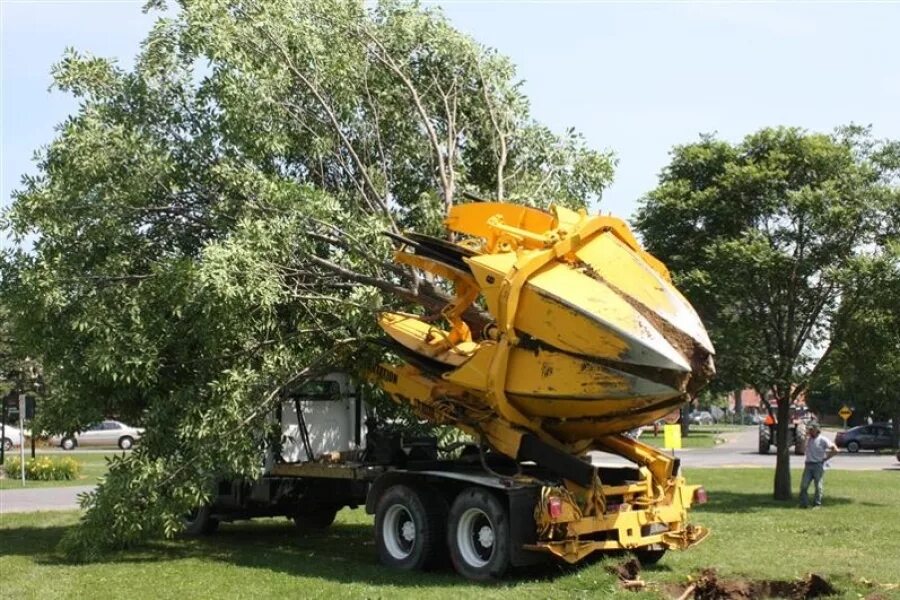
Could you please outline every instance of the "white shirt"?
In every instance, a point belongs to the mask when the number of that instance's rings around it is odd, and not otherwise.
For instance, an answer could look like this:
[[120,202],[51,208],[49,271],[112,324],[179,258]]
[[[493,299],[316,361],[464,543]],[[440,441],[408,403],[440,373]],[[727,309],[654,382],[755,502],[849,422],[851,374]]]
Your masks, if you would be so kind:
[[805,456],[805,462],[822,463],[826,459],[827,451],[835,447],[832,441],[820,433],[817,437],[808,439]]

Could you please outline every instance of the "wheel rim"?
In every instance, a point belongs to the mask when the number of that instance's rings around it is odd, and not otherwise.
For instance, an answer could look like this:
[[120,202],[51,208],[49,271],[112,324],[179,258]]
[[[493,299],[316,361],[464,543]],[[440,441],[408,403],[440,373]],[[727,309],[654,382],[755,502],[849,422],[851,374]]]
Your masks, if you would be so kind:
[[126,450],[131,448],[132,444],[131,440],[127,438],[124,438],[120,443],[120,445],[121,449],[125,449]]
[[395,504],[387,510],[382,527],[383,537],[386,549],[393,558],[400,560],[408,558],[412,552],[416,541],[417,533],[415,523],[409,511],[403,505]]
[[457,547],[464,561],[473,567],[482,568],[489,563],[493,555],[495,544],[495,530],[493,524],[486,513],[478,508],[469,508],[461,516],[457,530]]

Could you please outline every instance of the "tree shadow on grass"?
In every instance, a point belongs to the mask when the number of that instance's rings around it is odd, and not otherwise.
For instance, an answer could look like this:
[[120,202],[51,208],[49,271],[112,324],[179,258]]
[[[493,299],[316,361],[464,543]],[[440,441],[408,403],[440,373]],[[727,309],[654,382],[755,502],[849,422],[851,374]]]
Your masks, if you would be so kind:
[[[110,553],[92,564],[162,564],[187,559],[195,559],[247,568],[257,568],[298,577],[306,577],[344,583],[358,583],[403,587],[438,586],[443,588],[473,585],[454,572],[448,560],[438,569],[425,572],[405,572],[387,568],[378,561],[371,524],[337,523],[324,532],[300,533],[290,523],[273,520],[263,520],[222,526],[216,534],[201,538],[150,542],[128,550]],[[0,529],[0,556],[8,555],[29,556],[35,563],[52,566],[80,566],[64,558],[57,546],[70,526],[26,527]],[[567,576],[594,565],[614,564],[630,557],[624,553],[618,555],[596,554],[576,566],[550,561],[529,567],[512,570],[503,582],[504,587],[514,588],[535,581],[550,581]],[[667,570],[666,566],[653,566],[647,570]]]
[[[706,504],[692,507],[692,512],[697,514],[708,513],[743,514],[766,511],[772,509],[792,509],[798,506],[799,500],[796,496],[790,501],[777,501],[773,499],[771,493],[712,491]],[[860,502],[847,498],[825,495],[823,510],[829,506],[847,505],[852,503],[862,506],[880,506],[879,504]],[[812,499],[812,487],[809,494]]]
[[58,543],[68,526],[54,526],[50,527],[28,527],[6,528],[0,529],[0,557],[7,556],[43,556],[54,552]]

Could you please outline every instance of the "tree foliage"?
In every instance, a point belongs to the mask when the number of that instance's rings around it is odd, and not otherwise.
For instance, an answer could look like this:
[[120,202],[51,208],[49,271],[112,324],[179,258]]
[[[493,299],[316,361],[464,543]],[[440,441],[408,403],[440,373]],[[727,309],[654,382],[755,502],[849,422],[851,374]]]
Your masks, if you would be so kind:
[[6,257],[3,276],[4,296],[14,314],[14,336],[41,358],[54,379],[53,397],[42,408],[44,429],[70,432],[108,415],[143,423],[148,432],[135,452],[113,461],[104,483],[87,498],[83,524],[66,542],[81,557],[181,528],[178,515],[202,500],[213,475],[257,475],[265,414],[286,392],[312,374],[345,362],[362,369],[379,355],[363,342],[374,333],[373,311],[409,300],[436,308],[446,299],[442,290],[392,264],[384,230],[438,233],[443,214],[464,192],[522,202],[579,206],[597,199],[612,175],[612,156],[591,150],[573,130],[559,136],[533,120],[510,61],[454,29],[439,11],[393,0],[375,5],[347,0],[234,1],[186,0],[161,12],[132,69],[70,50],[54,69],[55,86],[81,100],[78,112],[59,126],[56,139],[40,153],[38,176],[26,178],[5,218],[14,235],[35,240],[32,248]]
[[817,366],[838,347],[843,330],[835,326],[840,312],[856,314],[866,302],[866,288],[854,285],[863,266],[884,256],[884,245],[898,235],[896,215],[900,201],[897,176],[900,171],[900,143],[875,141],[867,128],[845,127],[830,135],[810,133],[796,128],[763,129],[734,144],[705,135],[696,143],[676,147],[657,187],[644,199],[635,222],[648,248],[674,271],[678,284],[697,309],[709,329],[717,351],[718,385],[725,390],[748,385],[757,389],[763,397],[770,390],[778,402],[778,455],[774,496],[787,500],[791,493],[787,440],[790,403],[804,393]]
[[832,325],[838,340],[813,383],[813,390],[839,399],[841,404],[850,404],[860,416],[873,414],[877,420],[893,419],[895,447],[900,433],[900,240],[894,240],[886,245],[885,252],[876,259],[866,260],[860,266],[851,284],[857,289],[855,304],[842,305]]

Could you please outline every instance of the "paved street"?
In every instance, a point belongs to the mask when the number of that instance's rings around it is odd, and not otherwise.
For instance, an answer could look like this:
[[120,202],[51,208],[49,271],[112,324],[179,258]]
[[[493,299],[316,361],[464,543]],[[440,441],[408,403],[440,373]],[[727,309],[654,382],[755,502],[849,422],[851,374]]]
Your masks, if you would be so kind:
[[[774,468],[776,459],[774,449],[767,455],[760,455],[757,450],[757,428],[748,427],[740,431],[721,434],[729,442],[709,448],[689,448],[676,451],[676,456],[680,457],[684,466],[690,468],[739,468],[743,467]],[[830,461],[830,468],[844,470],[895,470],[900,472],[900,464],[893,453],[876,454],[870,451],[862,451],[856,454],[851,454],[844,451]],[[622,458],[598,453],[594,458],[594,462],[606,464],[627,464]],[[804,457],[791,454],[791,467],[799,469],[803,467]],[[824,433],[833,440],[836,432],[830,429]],[[645,440],[653,434],[645,432],[641,437]]]
[[92,490],[94,486],[69,486],[71,487],[41,488],[24,489],[20,490],[10,489],[0,491],[0,514],[54,510],[71,510],[77,508],[78,504],[77,499],[78,494]]
[[[776,459],[773,447],[769,455],[760,455],[757,451],[757,428],[749,427],[738,433],[723,434],[730,442],[711,448],[686,449],[676,452],[686,467],[767,467],[774,468]],[[880,455],[870,451],[863,451],[853,454],[843,451],[829,462],[830,468],[844,470],[900,470],[900,466],[894,454],[885,452]],[[791,454],[791,466],[795,468],[803,468],[804,457]],[[833,441],[836,431],[828,430],[824,434]]]
[[[757,432],[755,428],[749,427],[739,432],[722,434],[730,441],[712,448],[684,449],[676,453],[686,468],[738,468],[743,467],[774,468],[775,454],[763,455],[757,453]],[[77,508],[77,494],[93,489],[90,485],[77,487],[45,488],[0,491],[0,514],[45,510],[69,510]],[[831,468],[845,470],[892,470],[900,473],[900,464],[893,454],[885,453],[862,452],[855,454],[842,452],[831,461]],[[599,454],[594,460],[607,464],[618,463],[623,459]],[[791,455],[791,467],[803,468],[803,457]],[[825,434],[833,440],[835,431],[829,431]]]

